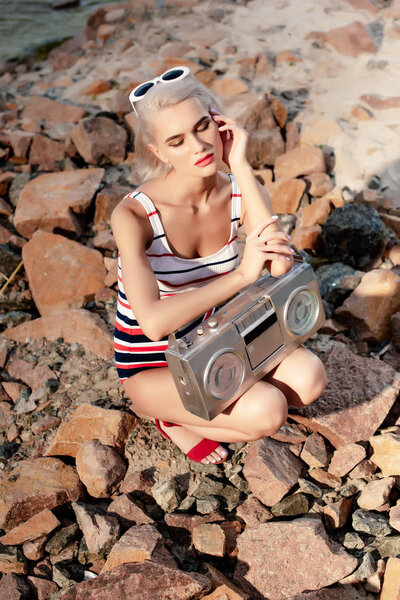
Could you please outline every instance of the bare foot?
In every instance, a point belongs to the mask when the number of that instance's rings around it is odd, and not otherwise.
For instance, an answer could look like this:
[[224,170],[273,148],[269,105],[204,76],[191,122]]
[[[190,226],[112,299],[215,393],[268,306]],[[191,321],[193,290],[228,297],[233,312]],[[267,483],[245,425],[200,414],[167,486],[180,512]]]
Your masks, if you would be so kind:
[[[165,427],[160,420],[160,426],[162,430],[166,432],[174,443],[185,453],[189,452],[192,448],[198,444],[203,438],[181,426],[182,427]],[[216,449],[199,462],[203,464],[218,463],[224,462],[228,455],[228,453],[223,446],[219,445]]]

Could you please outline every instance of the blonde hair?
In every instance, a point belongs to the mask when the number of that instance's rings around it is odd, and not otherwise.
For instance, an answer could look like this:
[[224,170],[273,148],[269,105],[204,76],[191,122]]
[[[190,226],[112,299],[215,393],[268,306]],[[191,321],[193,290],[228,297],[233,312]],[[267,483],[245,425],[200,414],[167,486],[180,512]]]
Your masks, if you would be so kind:
[[198,98],[202,105],[207,111],[213,107],[223,114],[224,108],[218,97],[191,75],[182,79],[154,85],[139,102],[134,103],[137,113],[134,126],[135,170],[139,181],[144,182],[153,177],[164,175],[170,172],[172,166],[158,159],[152,151],[148,148],[148,144],[154,144],[155,141],[153,131],[152,114],[158,110],[177,103],[189,98]]

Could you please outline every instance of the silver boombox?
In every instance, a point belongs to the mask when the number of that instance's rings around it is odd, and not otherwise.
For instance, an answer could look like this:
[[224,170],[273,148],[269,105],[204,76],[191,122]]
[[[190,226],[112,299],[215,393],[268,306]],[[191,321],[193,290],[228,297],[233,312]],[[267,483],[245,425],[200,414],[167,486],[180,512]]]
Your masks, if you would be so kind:
[[310,264],[296,262],[290,271],[277,279],[269,275],[262,276],[254,283],[248,286],[225,303],[216,313],[181,337],[177,331],[168,336],[169,345],[165,353],[169,367],[186,410],[209,421],[219,414],[321,327],[326,319],[316,279]]

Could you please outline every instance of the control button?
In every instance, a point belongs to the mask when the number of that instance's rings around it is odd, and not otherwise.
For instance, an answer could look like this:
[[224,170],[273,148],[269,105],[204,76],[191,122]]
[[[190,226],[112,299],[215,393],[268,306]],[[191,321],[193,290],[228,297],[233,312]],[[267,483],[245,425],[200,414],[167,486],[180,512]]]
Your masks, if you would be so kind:
[[200,336],[201,336],[205,334],[205,331],[203,327],[201,326],[200,325],[197,329],[197,335]]
[[186,380],[181,376],[179,376],[179,381],[182,385],[186,386],[187,384]]
[[208,321],[208,325],[211,330],[217,329],[218,327],[218,323],[217,319],[213,318]]
[[236,322],[237,327],[240,333],[241,332],[244,330],[244,325],[243,321],[240,320]]

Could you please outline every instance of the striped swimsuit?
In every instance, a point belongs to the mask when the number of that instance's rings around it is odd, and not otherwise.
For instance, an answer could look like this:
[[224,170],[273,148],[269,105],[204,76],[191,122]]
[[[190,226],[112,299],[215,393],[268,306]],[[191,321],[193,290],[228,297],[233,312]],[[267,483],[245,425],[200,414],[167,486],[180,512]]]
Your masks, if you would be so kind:
[[[228,242],[217,252],[209,256],[190,259],[185,259],[174,255],[169,245],[158,213],[152,201],[144,192],[133,192],[127,196],[137,199],[144,207],[153,229],[153,242],[146,252],[157,280],[161,299],[169,296],[194,290],[218,277],[235,269],[239,264],[237,233],[241,212],[241,195],[233,175],[228,173],[232,185],[231,200],[231,228]],[[168,346],[168,335],[159,341],[152,341],[143,334],[125,294],[121,273],[121,261],[118,253],[118,298],[114,337],[115,360],[120,382],[141,371],[150,368],[168,366],[164,352]],[[187,330],[191,329],[213,314],[219,307],[214,307],[189,324]],[[180,337],[185,334],[186,330],[180,330]]]

